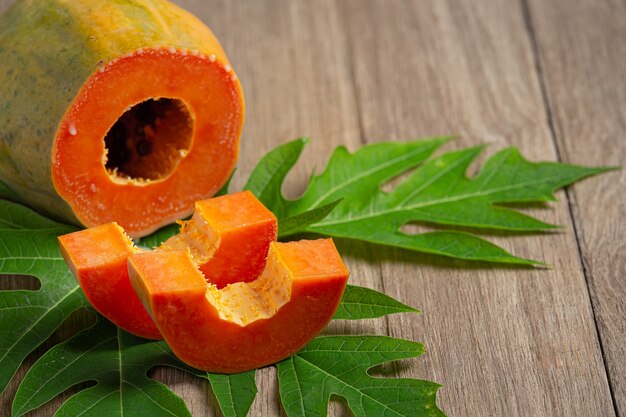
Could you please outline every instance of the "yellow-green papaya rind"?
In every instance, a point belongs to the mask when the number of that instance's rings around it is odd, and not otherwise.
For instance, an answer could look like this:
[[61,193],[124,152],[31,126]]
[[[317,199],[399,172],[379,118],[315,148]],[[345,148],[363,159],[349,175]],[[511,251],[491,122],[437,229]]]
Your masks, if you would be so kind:
[[216,61],[228,65],[228,60],[214,35],[202,22],[178,6],[163,0],[135,0],[131,1],[99,0],[17,0],[0,19],[0,179],[16,192],[24,202],[53,217],[73,223],[79,222],[71,207],[57,192],[51,178],[51,162],[54,140],[61,122],[77,96],[90,78],[108,63],[142,48],[172,47],[183,50],[187,49],[213,55]]

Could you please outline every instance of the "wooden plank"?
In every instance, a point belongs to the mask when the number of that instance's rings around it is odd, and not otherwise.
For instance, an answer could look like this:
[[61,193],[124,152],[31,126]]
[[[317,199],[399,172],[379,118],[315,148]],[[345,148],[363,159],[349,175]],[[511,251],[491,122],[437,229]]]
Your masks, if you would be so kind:
[[[613,412],[584,278],[576,256],[576,241],[571,227],[559,234],[513,238],[497,236],[493,239],[520,255],[542,260],[554,266],[552,270],[505,270],[494,268],[455,269],[456,263],[393,251],[377,251],[375,260],[381,263],[386,291],[395,296],[410,294],[425,314],[418,320],[400,316],[389,319],[391,335],[424,341],[430,354],[405,371],[408,375],[431,378],[443,384],[440,404],[450,415],[493,416],[611,416]],[[532,159],[556,159],[521,6],[505,0],[482,3],[450,1],[352,1],[342,2],[364,135],[368,140],[395,139],[460,131],[462,138],[455,146],[491,143],[490,153],[505,145],[517,145]],[[562,201],[551,211],[536,210],[540,217],[559,224],[571,225],[566,201]]]
[[[618,0],[574,0],[566,2],[540,1],[532,0],[529,8],[535,32],[543,79],[561,159],[573,163],[599,165],[624,165],[626,158],[626,3]],[[590,291],[617,414],[626,416],[626,281],[626,258],[624,254],[626,243],[626,171],[621,170],[573,187],[569,194],[572,212],[574,216],[580,250]]]

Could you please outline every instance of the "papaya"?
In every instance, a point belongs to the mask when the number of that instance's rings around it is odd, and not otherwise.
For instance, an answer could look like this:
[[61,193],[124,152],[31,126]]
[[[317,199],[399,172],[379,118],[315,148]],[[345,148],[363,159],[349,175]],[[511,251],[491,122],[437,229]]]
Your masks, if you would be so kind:
[[193,258],[208,281],[220,288],[235,282],[247,282],[255,280],[264,269],[270,243],[277,239],[278,228],[276,217],[249,190],[206,200],[196,203],[193,217],[190,221],[182,222],[181,232],[163,243],[159,249],[172,250],[189,248]]
[[237,162],[245,109],[241,85],[224,51],[210,29],[190,13],[165,0],[17,0],[0,19],[0,179],[19,195],[23,202],[56,219],[89,227],[116,221],[132,237],[140,237],[193,212],[194,202],[213,196],[227,181]]
[[[182,223],[180,234],[171,238],[161,245],[155,252],[176,250],[188,253],[204,272],[207,280],[218,289],[231,283],[253,281],[259,276],[265,267],[270,244],[277,236],[277,221],[275,216],[257,200],[251,192],[247,191],[197,202],[192,220]],[[60,236],[59,243],[64,259],[77,279],[90,304],[100,313],[121,328],[132,334],[149,339],[161,339],[161,334],[134,291],[129,280],[127,261],[129,255],[148,252],[137,247],[117,223],[103,225]]]
[[128,332],[140,337],[156,340],[162,339],[160,332],[144,308],[130,284],[127,265],[127,259],[131,254],[141,252],[140,248],[135,247],[132,241],[117,223],[109,223],[59,237],[60,246],[64,258],[70,269],[78,281],[87,299],[94,309],[118,326]]
[[128,259],[131,284],[170,347],[179,359],[192,366],[209,372],[230,374],[243,372],[277,362],[295,353],[316,336],[332,318],[340,302],[349,274],[331,239],[282,243],[272,242],[264,271],[256,281],[234,283],[222,289],[208,283],[188,251],[176,250],[132,254]]

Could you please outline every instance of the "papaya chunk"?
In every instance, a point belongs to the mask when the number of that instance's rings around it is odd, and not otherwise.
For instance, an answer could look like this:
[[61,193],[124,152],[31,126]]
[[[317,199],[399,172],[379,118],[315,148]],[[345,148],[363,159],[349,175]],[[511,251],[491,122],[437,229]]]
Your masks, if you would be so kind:
[[[188,253],[206,274],[206,278],[219,288],[236,281],[253,281],[263,271],[271,242],[277,239],[277,218],[249,192],[240,192],[195,203],[196,210],[191,220],[183,223],[180,234],[171,238],[154,251],[159,252],[175,249]],[[127,332],[149,339],[162,339],[161,335],[131,286],[128,274],[127,258],[132,254],[148,252],[136,247],[118,224],[111,223],[76,232],[59,237],[60,247],[65,260],[78,281],[88,300],[96,310]]]
[[238,282],[221,289],[207,282],[188,251],[178,250],[131,254],[128,259],[131,284],[174,353],[183,361],[196,368],[215,373],[240,373],[277,362],[295,353],[316,336],[332,318],[340,302],[349,274],[331,239],[284,243],[272,242],[265,268],[258,279],[252,282]]
[[193,257],[208,281],[221,288],[231,283],[242,281],[247,282],[255,280],[261,273],[265,265],[270,243],[277,239],[277,219],[251,192],[245,191],[206,200],[196,203],[193,218],[187,222],[183,222],[180,233],[163,243],[160,249],[180,249],[189,248]]
[[78,281],[87,299],[94,308],[109,320],[125,330],[140,337],[157,340],[162,339],[161,334],[139,300],[130,283],[128,275],[127,259],[131,254],[143,251],[136,247],[120,226],[115,223],[110,223],[59,237],[60,247],[64,258],[70,269]]
[[244,98],[240,83],[218,40],[200,20],[178,6],[165,0],[135,0],[131,2],[108,0],[27,0],[15,2],[0,18],[0,101],[5,104],[0,116],[0,179],[20,195],[22,201],[53,218],[88,227],[117,221],[131,237],[143,237],[163,226],[193,213],[194,202],[213,196],[227,181],[236,165],[245,112]]

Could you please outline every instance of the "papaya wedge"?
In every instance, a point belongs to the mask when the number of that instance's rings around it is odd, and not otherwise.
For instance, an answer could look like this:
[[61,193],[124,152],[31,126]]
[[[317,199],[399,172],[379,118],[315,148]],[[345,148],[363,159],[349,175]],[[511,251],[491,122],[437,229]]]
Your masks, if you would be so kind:
[[90,227],[116,221],[132,237],[142,237],[164,225],[192,214],[194,202],[213,196],[229,178],[237,161],[245,108],[240,83],[217,39],[204,24],[188,12],[165,0],[17,0],[0,19],[0,179],[16,192],[24,202],[54,218]]
[[196,203],[193,218],[189,221],[181,222],[181,232],[164,242],[158,249],[163,250],[189,249],[196,263],[208,281],[220,288],[235,282],[249,282],[255,280],[264,269],[270,243],[277,240],[278,227],[276,218],[249,190],[201,201]]
[[251,283],[234,283],[220,290],[207,282],[187,251],[158,251],[131,255],[128,259],[130,279],[133,287],[160,330],[165,340],[179,359],[196,368],[211,372],[228,374],[244,372],[277,362],[295,353],[316,336],[332,318],[340,302],[349,275],[331,239],[282,243],[272,242],[266,266],[260,277]]
[[140,248],[135,247],[132,241],[117,223],[110,223],[59,237],[61,251],[66,262],[79,283],[87,299],[94,309],[118,326],[128,332],[140,337],[156,340],[162,339],[160,332],[137,297],[129,281],[127,265],[127,259],[132,253],[142,252]]
[[[182,224],[181,232],[164,243],[155,252],[178,250],[189,254],[204,272],[207,280],[218,289],[238,281],[254,281],[264,270],[270,244],[277,236],[277,218],[257,200],[251,192],[245,191],[198,202],[192,219]],[[90,304],[105,317],[128,332],[149,339],[162,339],[161,335],[131,286],[128,274],[127,258],[132,254],[149,252],[135,246],[119,225],[114,222],[58,237],[64,259],[77,279]]]

